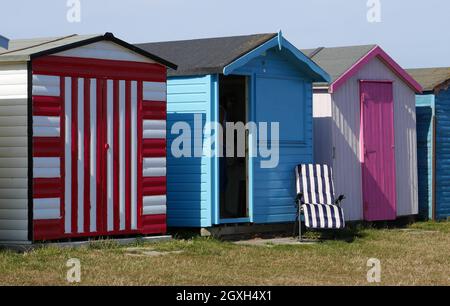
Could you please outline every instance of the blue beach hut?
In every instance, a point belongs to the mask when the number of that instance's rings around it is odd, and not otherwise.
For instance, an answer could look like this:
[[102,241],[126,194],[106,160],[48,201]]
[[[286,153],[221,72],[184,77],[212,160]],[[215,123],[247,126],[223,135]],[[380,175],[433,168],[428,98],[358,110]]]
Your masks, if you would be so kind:
[[[296,213],[294,204],[295,190],[295,180],[294,169],[297,164],[313,163],[312,98],[312,82],[329,82],[329,75],[295,47],[279,33],[140,44],[136,46],[178,63],[178,70],[168,70],[167,101],[167,181],[168,227],[181,227],[210,228],[226,224],[266,224],[294,222]],[[209,148],[218,152],[220,133],[215,131],[208,134],[204,128],[211,122],[255,123],[258,130],[249,130],[244,138],[246,154],[234,157],[221,157],[208,155]],[[175,155],[172,149],[179,147],[180,131],[184,125],[179,123],[187,123],[193,134],[191,143],[183,142],[183,151],[195,156]],[[278,121],[279,145],[272,144],[273,131]],[[260,133],[265,122],[269,128],[267,137]],[[208,137],[212,146],[204,145]],[[231,141],[225,135],[227,146]],[[256,151],[252,145],[257,142]]]
[[411,69],[407,71],[424,87],[424,92],[416,97],[417,122],[418,164],[419,188],[419,207],[420,215],[426,219],[441,220],[450,218],[450,99],[450,68],[426,68],[424,69]]

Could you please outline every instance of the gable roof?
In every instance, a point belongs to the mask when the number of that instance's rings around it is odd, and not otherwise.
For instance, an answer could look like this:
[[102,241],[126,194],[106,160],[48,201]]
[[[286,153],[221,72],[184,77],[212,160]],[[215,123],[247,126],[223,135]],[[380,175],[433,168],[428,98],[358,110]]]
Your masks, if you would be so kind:
[[169,60],[177,63],[178,67],[177,71],[169,71],[168,75],[195,75],[221,73],[225,67],[236,59],[249,52],[258,46],[277,36],[276,33],[261,34],[238,36],[186,40],[162,42],[136,44],[136,46],[149,52],[163,56]]
[[360,69],[372,59],[376,57],[379,59],[398,76],[412,89],[416,92],[421,92],[422,90],[421,86],[380,47],[377,45],[362,45],[360,46],[355,46],[328,48],[323,47],[314,49],[308,49],[302,50],[306,55],[307,53],[309,57],[330,74],[332,81],[328,84],[315,84],[318,86],[325,86],[329,85],[331,93],[336,90]]
[[363,58],[369,52],[377,46],[375,45],[365,45],[361,46],[344,47],[326,48],[323,47],[314,49],[308,49],[300,50],[316,62],[320,66],[324,69],[330,74],[331,78],[331,82],[334,82],[353,66],[356,62]]
[[15,61],[28,61],[36,57],[52,54],[79,47],[100,41],[110,41],[148,58],[149,58],[170,68],[176,69],[176,65],[168,61],[117,38],[111,33],[106,33],[103,35],[72,35],[57,37],[30,39],[11,40],[7,49],[0,47],[0,62]]
[[450,81],[450,67],[444,67],[440,68],[427,68],[411,69],[407,69],[407,72],[419,82],[422,86],[424,91],[432,91],[441,85]]
[[162,56],[177,63],[180,68],[176,71],[168,71],[168,76],[186,76],[223,73],[224,75],[230,74],[236,69],[244,65],[252,59],[262,54],[267,50],[276,47],[287,52],[300,67],[305,70],[314,81],[329,81],[329,76],[325,71],[285,39],[280,32],[274,33],[249,35],[175,41],[138,44],[136,46],[145,50]]

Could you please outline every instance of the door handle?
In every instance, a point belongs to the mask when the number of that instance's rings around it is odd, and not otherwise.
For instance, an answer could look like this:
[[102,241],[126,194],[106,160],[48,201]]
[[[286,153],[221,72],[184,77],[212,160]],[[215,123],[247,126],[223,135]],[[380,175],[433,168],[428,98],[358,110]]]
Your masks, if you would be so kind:
[[104,148],[106,149],[104,150],[109,150],[110,147],[109,144],[105,144]]
[[376,153],[376,150],[367,150],[365,147],[364,152],[365,156],[368,156],[369,154]]

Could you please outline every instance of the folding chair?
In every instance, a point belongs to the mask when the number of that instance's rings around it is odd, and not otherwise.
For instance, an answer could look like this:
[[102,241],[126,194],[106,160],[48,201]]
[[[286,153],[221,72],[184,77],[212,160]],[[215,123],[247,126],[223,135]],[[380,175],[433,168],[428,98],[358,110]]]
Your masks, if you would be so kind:
[[344,213],[341,207],[341,202],[346,198],[342,194],[335,200],[334,187],[332,173],[332,169],[326,165],[303,164],[296,167],[296,184],[297,196],[295,200],[297,207],[297,217],[299,224],[299,240],[302,241],[302,212],[304,216],[306,229],[343,229],[345,225]]

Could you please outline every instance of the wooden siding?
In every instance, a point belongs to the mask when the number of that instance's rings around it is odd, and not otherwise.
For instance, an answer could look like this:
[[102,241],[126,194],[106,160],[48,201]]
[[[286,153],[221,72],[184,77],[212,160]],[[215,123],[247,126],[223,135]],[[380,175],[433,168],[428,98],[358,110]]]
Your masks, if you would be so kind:
[[359,141],[360,129],[359,84],[358,79],[351,79],[336,92],[333,95],[332,110],[333,114],[332,133],[334,156],[333,163],[335,190],[335,194],[344,194],[346,197],[343,207],[346,220],[350,221],[363,219],[362,197],[362,180],[360,158]]
[[28,167],[27,122],[27,67],[25,63],[18,63],[14,64],[1,64],[0,67],[0,241],[28,241]]
[[416,95],[416,102],[417,124],[417,143],[418,175],[419,197],[419,214],[424,218],[432,218],[432,149],[432,117],[434,113],[435,97],[434,95],[430,94],[428,95]]
[[[295,166],[304,163],[311,163],[313,159],[312,144],[312,84],[307,71],[303,71],[300,67],[293,65],[288,54],[273,48],[236,70],[233,74],[249,76],[249,121],[280,122],[280,149],[279,164],[274,168],[260,168],[260,158],[255,158],[250,162],[249,194],[250,200],[249,221],[256,223],[268,223],[294,221],[295,217]],[[221,222],[218,216],[219,205],[218,166],[218,158],[197,157],[191,158],[174,158],[170,148],[176,135],[171,134],[172,125],[178,121],[188,122],[192,131],[194,114],[200,115],[203,121],[217,120],[218,99],[215,75],[199,76],[173,77],[168,80],[168,157],[167,164],[168,186],[168,226],[207,227]],[[284,117],[280,115],[280,109],[285,110],[291,108],[297,111]]]
[[[416,100],[417,118],[418,158],[419,182],[419,208],[421,217],[433,219],[432,204],[432,179],[434,175],[436,187],[435,194],[435,201],[436,205],[435,214],[436,219],[447,219],[450,215],[450,188],[448,183],[450,180],[450,124],[450,90],[443,90],[437,94],[417,95]],[[435,148],[432,147],[433,143],[432,136],[432,125],[431,118],[434,112],[435,116],[436,124],[436,141]],[[432,167],[433,149],[436,160],[436,168],[434,174]]]
[[[212,159],[203,155],[202,157],[184,157],[178,158],[174,157],[171,151],[172,141],[179,136],[171,132],[173,124],[177,122],[186,122],[191,128],[191,132],[194,132],[194,116],[198,115],[202,120],[203,124],[211,120],[211,105],[212,75],[196,77],[179,77],[169,78],[167,92],[167,139],[168,143],[167,148],[167,203],[168,225],[179,227],[189,226],[194,227],[209,227],[212,223],[212,173]],[[188,137],[191,141],[191,151],[193,155],[194,138]]]
[[437,124],[436,133],[436,219],[447,219],[450,215],[450,137],[450,90],[445,90],[440,92],[436,97],[436,120]]

